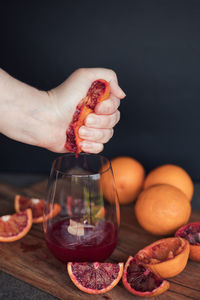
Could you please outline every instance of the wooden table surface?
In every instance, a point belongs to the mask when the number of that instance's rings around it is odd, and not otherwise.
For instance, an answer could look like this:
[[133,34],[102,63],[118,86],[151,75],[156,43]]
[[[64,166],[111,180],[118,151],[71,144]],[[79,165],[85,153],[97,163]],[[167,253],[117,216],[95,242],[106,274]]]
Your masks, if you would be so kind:
[[[80,300],[93,299],[121,300],[142,299],[131,294],[125,290],[121,281],[114,289],[107,293],[102,295],[88,295],[78,290],[73,284],[68,276],[66,269],[66,265],[56,260],[52,254],[48,250],[43,237],[42,224],[35,224],[27,236],[17,242],[11,243],[0,243],[0,270],[8,273],[60,299]],[[140,249],[159,238],[152,236],[144,231],[138,224],[134,215],[133,205],[121,207],[121,216],[120,239],[117,247],[113,253],[109,261],[113,262],[126,261],[129,255],[134,255]],[[200,299],[200,264],[195,262],[189,261],[184,271],[180,274],[170,280],[170,289],[165,293],[151,299],[173,300]],[[46,186],[46,182],[42,182],[23,189],[0,183],[0,193],[1,215],[14,213],[14,204],[13,200],[16,193],[27,195],[34,197],[44,197]],[[200,221],[200,212],[193,211],[190,221]]]

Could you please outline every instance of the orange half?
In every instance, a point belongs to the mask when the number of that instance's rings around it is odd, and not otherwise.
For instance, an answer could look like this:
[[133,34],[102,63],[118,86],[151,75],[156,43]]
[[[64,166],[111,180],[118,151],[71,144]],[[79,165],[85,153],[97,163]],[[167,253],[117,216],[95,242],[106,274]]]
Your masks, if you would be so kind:
[[182,238],[178,237],[173,237],[171,238],[167,238],[159,240],[149,245],[143,249],[138,252],[135,256],[135,258],[147,267],[149,267],[154,273],[163,278],[168,278],[173,277],[177,275],[184,270],[188,260],[190,248],[188,241]]
[[175,235],[183,238],[187,240],[189,240],[188,241],[190,245],[190,251],[189,258],[192,260],[200,262],[200,222],[193,222],[185,225],[180,228],[177,231]]
[[155,274],[152,272],[150,268],[147,268],[138,262],[135,258],[136,257],[129,256],[129,257],[125,265],[122,280],[124,287],[131,293],[138,296],[145,297],[150,297],[157,296],[163,293],[168,289],[170,285],[169,282],[159,277]]

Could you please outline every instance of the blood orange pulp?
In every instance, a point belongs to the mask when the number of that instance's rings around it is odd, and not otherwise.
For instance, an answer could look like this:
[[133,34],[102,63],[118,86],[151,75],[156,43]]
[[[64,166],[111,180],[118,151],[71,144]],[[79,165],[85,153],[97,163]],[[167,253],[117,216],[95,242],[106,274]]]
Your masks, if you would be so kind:
[[122,275],[123,271],[123,263],[114,264],[112,263],[101,263],[97,262],[93,263],[75,263],[69,262],[67,266],[69,276],[75,285],[81,290],[87,293],[92,294],[101,294],[106,292],[112,289],[119,281]]

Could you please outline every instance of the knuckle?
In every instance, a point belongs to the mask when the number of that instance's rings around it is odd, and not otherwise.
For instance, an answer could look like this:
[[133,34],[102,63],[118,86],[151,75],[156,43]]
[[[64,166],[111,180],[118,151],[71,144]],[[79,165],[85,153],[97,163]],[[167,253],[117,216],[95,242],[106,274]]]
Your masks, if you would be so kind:
[[109,129],[113,127],[114,119],[113,115],[110,115],[109,117],[108,115],[107,128],[109,128]]
[[106,109],[108,114],[112,112],[113,110],[113,100],[111,99],[107,101],[106,106],[107,106]]
[[99,102],[99,106],[101,103],[101,105],[100,109],[102,114],[111,114],[115,112],[117,108],[117,104],[115,100],[115,98],[114,100],[111,96],[110,98],[100,103]]
[[120,105],[120,101],[117,97],[115,100],[115,101],[116,108],[117,110]]
[[80,68],[75,71],[79,76],[80,74],[80,76],[85,74],[87,72],[87,68]]
[[108,129],[107,133],[105,137],[104,142],[106,143],[112,138],[114,130],[113,132],[113,129]]
[[103,130],[99,129],[97,135],[97,140],[99,140],[99,141],[103,139],[104,138],[104,134]]
[[116,124],[119,122],[120,118],[120,112],[121,111],[117,110],[116,115]]
[[113,69],[109,69],[110,73],[111,76],[116,79],[117,77],[117,76],[114,70]]
[[100,144],[99,148],[99,152],[102,152],[104,148],[104,145],[102,144]]
[[94,153],[98,153],[102,151],[103,151],[103,144],[101,143],[97,143],[99,144],[96,144],[94,149],[93,152]]
[[110,134],[110,139],[113,137],[114,133],[114,129],[112,127]]

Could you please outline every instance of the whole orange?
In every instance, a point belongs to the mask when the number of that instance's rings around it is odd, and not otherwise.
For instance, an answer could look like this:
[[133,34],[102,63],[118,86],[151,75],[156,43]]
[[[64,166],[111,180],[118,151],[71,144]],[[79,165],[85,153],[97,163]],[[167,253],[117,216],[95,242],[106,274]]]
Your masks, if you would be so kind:
[[139,196],[135,206],[135,211],[136,217],[140,225],[147,231],[155,235],[168,235],[173,233],[180,227],[188,222],[191,212],[191,206],[186,195],[179,189],[170,185],[165,185],[163,184],[150,187],[147,189],[143,190]]
[[[130,157],[125,156],[123,157],[118,157],[111,160],[111,165],[113,170],[115,183],[119,199],[119,204],[126,204],[130,203],[135,200],[142,188],[144,181],[145,175],[145,171],[141,163],[134,159]],[[102,186],[104,195],[106,199],[110,202],[112,202],[112,198],[110,193],[110,189],[111,183],[110,177],[105,175],[106,176],[102,176]]]
[[174,186],[178,188],[183,192],[184,192],[191,202],[194,190],[194,189],[192,180],[188,173],[182,168],[179,166],[170,164],[166,164],[158,167],[151,171],[147,176],[144,183],[144,188],[147,188],[154,185],[159,184],[168,184]]

